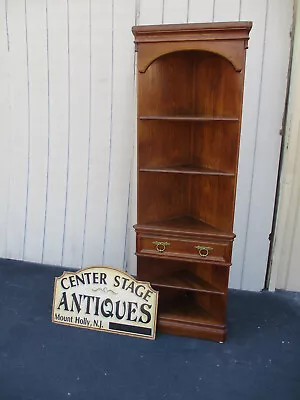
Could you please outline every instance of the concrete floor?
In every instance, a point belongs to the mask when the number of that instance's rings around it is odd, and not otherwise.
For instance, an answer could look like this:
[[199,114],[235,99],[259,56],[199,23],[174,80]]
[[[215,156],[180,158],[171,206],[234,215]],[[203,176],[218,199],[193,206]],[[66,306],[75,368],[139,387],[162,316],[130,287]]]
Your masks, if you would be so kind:
[[158,334],[156,341],[151,341],[52,324],[51,313],[54,277],[61,275],[62,269],[0,259],[0,400],[33,400],[88,399],[119,400],[123,399],[152,400],[168,399],[235,400],[300,400],[300,295],[288,293],[256,293],[233,291],[229,293],[228,316],[228,341],[223,344],[187,338]]

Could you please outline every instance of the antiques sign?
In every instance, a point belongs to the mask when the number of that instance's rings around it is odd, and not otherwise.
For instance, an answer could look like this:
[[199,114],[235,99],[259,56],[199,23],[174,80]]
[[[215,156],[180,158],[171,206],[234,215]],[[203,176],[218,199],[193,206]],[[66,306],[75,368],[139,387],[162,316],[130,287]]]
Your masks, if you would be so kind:
[[149,283],[136,281],[131,275],[119,270],[109,267],[90,267],[74,272],[64,272],[62,276],[55,279],[52,315],[52,322],[65,325],[129,335],[151,339],[155,338],[157,314],[158,292],[152,289]]

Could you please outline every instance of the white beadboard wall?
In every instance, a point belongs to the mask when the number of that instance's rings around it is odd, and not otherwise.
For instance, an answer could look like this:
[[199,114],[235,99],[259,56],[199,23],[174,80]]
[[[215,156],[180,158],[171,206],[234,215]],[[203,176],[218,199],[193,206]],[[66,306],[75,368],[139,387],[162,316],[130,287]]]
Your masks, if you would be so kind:
[[244,20],[253,21],[247,60],[235,227],[236,237],[230,283],[230,287],[254,290],[262,290],[267,261],[281,138],[279,134],[284,107],[290,48],[290,33],[293,16],[293,0],[34,0],[0,0],[0,188],[0,257],[17,259],[74,268],[93,265],[109,265],[135,272],[135,239],[132,227],[136,214],[135,131],[135,56],[131,27],[135,24],[181,23]]
[[300,116],[299,112],[300,96],[300,1],[297,0],[295,14],[295,28],[293,50],[293,56],[290,85],[290,91],[287,111],[286,126],[284,142],[284,153],[280,183],[280,193],[273,251],[272,256],[272,267],[270,279],[270,290],[281,289],[300,292],[300,270],[299,265],[300,231],[300,156]]

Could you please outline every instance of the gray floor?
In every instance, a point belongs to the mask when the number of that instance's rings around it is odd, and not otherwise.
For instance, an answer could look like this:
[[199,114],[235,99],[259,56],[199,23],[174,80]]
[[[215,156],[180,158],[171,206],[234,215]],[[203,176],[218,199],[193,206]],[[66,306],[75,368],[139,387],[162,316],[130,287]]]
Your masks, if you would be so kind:
[[111,400],[130,399],[147,400],[172,399],[227,400],[244,399],[300,400],[300,295],[281,293],[253,293],[237,291],[230,291],[228,309],[228,341],[222,344],[188,338],[159,334],[156,341],[151,341],[51,324],[51,310],[54,278],[62,273],[62,269],[0,259],[0,400],[100,399]]

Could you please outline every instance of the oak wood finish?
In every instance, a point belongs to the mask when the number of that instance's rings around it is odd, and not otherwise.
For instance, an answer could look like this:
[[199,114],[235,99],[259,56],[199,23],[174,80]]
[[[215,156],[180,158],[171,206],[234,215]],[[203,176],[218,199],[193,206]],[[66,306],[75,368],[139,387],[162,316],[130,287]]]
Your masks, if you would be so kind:
[[234,212],[242,107],[245,59],[252,22],[222,23],[146,26],[133,27],[137,52],[138,88],[138,216],[135,228],[137,235],[136,253],[138,258],[138,279],[147,280],[159,291],[158,327],[163,332],[224,341],[226,336],[226,305],[229,271],[232,253]]

